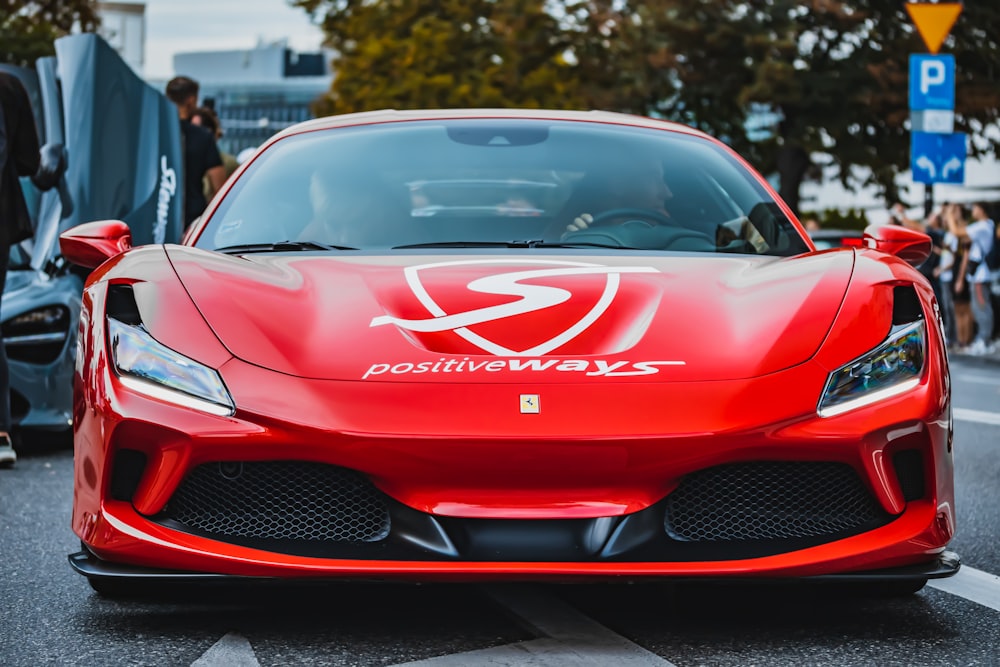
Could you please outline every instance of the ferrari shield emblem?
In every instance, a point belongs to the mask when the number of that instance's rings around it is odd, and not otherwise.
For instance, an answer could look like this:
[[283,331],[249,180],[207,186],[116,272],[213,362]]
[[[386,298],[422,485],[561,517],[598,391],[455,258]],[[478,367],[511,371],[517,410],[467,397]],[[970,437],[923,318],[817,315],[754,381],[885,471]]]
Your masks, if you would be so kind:
[[536,414],[540,412],[539,395],[535,394],[520,394],[520,412],[523,414]]

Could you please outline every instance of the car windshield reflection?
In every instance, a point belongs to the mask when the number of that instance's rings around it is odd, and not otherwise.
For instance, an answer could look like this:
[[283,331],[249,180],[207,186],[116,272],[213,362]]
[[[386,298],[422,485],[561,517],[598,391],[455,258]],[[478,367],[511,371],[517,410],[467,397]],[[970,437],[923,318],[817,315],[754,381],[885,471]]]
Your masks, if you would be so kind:
[[255,252],[286,251],[285,241],[308,241],[336,249],[355,248],[364,251],[399,251],[434,247],[569,248],[791,255],[808,251],[805,242],[760,182],[722,146],[701,137],[649,129],[567,121],[470,119],[379,124],[286,136],[264,151],[230,191],[197,239],[196,246],[214,250],[252,247]]

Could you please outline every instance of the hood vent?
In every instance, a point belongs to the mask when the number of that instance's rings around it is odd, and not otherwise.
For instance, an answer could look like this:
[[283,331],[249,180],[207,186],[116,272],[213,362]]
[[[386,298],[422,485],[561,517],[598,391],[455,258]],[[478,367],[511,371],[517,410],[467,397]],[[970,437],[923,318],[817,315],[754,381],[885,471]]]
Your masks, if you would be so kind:
[[892,322],[893,326],[911,323],[923,319],[924,315],[915,288],[911,283],[907,285],[899,286],[893,288],[893,317]]

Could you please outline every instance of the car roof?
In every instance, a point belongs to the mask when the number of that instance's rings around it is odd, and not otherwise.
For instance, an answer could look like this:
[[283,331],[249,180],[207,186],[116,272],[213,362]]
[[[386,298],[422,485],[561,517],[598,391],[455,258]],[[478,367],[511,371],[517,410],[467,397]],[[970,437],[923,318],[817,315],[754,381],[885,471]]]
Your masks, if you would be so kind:
[[272,141],[292,134],[357,125],[428,120],[489,119],[515,119],[557,121],[595,122],[672,131],[718,141],[709,135],[694,128],[678,123],[629,114],[595,110],[585,111],[533,109],[501,109],[475,108],[463,109],[398,110],[391,109],[335,115],[302,122],[285,129],[273,137]]

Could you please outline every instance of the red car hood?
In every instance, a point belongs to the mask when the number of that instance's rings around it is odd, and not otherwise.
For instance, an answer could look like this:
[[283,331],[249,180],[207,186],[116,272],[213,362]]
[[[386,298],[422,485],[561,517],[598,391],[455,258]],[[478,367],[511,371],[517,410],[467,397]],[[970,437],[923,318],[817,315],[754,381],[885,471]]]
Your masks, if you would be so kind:
[[236,358],[286,374],[319,379],[427,382],[530,382],[683,380],[698,381],[746,378],[771,373],[804,362],[816,352],[830,328],[851,277],[854,254],[843,251],[788,258],[713,256],[448,255],[377,255],[251,254],[239,258],[176,245],[167,250],[178,275],[212,329]]

